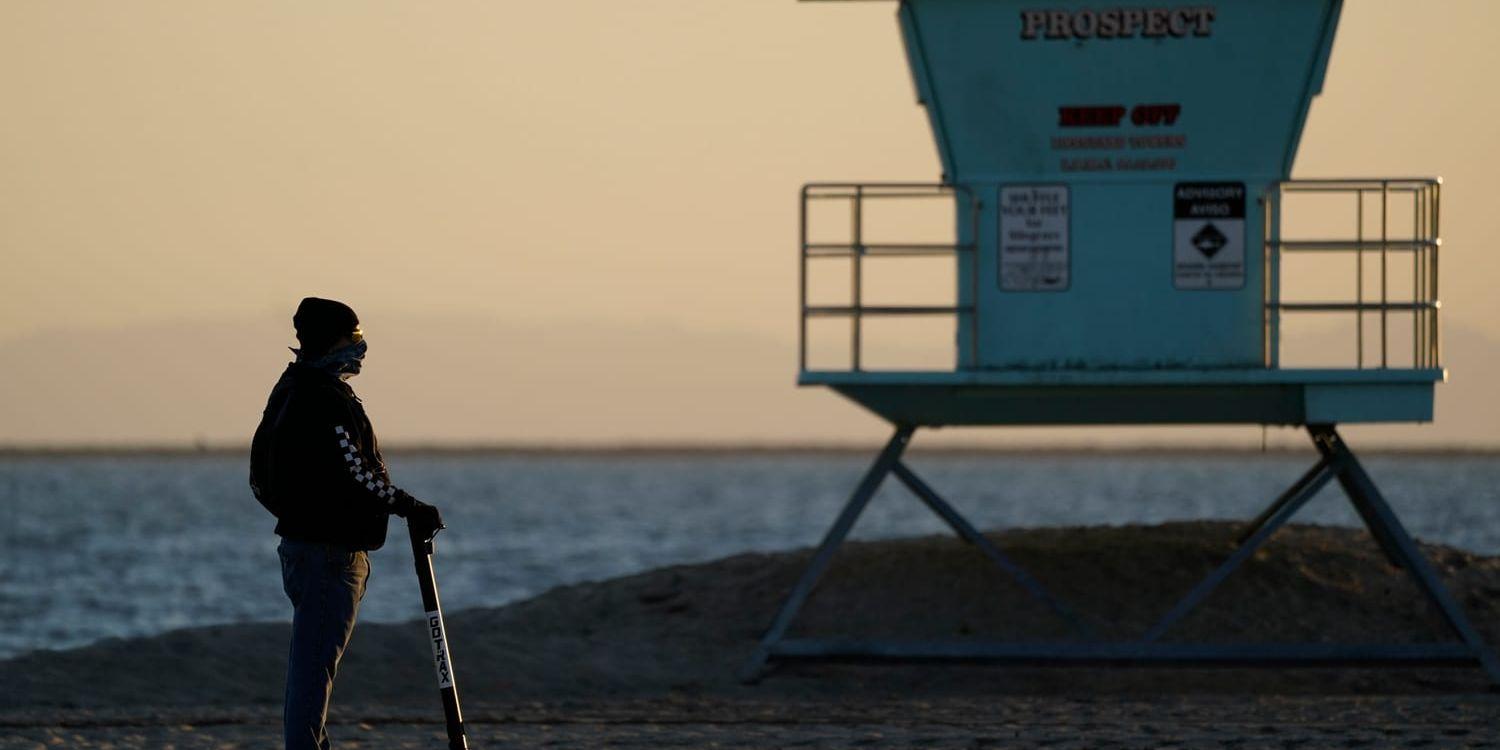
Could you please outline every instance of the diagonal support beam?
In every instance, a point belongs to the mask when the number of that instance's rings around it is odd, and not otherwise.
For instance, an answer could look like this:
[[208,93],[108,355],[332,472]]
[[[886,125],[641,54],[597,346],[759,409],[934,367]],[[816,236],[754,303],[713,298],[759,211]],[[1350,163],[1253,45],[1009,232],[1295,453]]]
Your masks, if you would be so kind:
[[[1495,686],[1500,688],[1500,663],[1332,425],[1308,425],[1321,459],[1247,526],[1231,556],[1190,591],[1141,640],[1129,643],[1071,642],[1046,643],[918,642],[786,638],[789,628],[826,571],[832,558],[887,475],[893,473],[964,540],[976,545],[992,562],[1072,622],[1059,602],[1053,601],[1042,586],[1006,557],[900,459],[915,429],[900,426],[866,473],[787,597],[758,647],[741,669],[740,678],[749,683],[759,679],[771,659],[986,661],[1017,664],[1142,664],[1343,666],[1408,665],[1460,666],[1477,662]],[[1407,572],[1462,642],[1419,644],[1179,644],[1158,642],[1165,632],[1200,604],[1313,497],[1336,478],[1394,566]]]
[[1330,458],[1324,457],[1313,466],[1292,485],[1285,490],[1273,503],[1264,510],[1243,529],[1235,541],[1239,544],[1243,544],[1253,536],[1283,508],[1296,497],[1300,495],[1311,482],[1315,481],[1320,474],[1326,470],[1330,462]]
[[1500,661],[1484,641],[1461,607],[1449,592],[1436,572],[1355,456],[1332,425],[1309,426],[1309,431],[1322,452],[1333,457],[1342,465],[1341,474],[1345,490],[1376,539],[1384,539],[1390,547],[1386,554],[1395,556],[1397,566],[1406,570],[1420,590],[1439,611],[1451,629],[1466,645],[1494,684],[1500,687]]
[[1049,607],[1078,633],[1086,637],[1092,637],[1092,632],[1084,622],[1073,612],[1048,592],[1044,586],[1002,552],[981,533],[974,526],[903,462],[897,461],[893,469],[896,477],[912,491],[924,504],[944,521],[960,538],[973,545],[998,568],[1011,577],[1024,588],[1037,600]]
[[833,525],[828,531],[809,564],[787,598],[758,646],[739,671],[742,682],[755,682],[763,672],[775,646],[782,639],[828,567],[834,554],[842,544],[858,518],[885,478],[898,463],[914,431],[912,426],[900,426],[863,477]]
[[1333,478],[1337,471],[1337,464],[1322,460],[1316,467],[1310,479],[1296,483],[1293,491],[1273,504],[1271,513],[1236,549],[1226,561],[1201,581],[1143,636],[1144,643],[1156,642],[1172,626],[1196,607],[1294,515],[1301,507]]

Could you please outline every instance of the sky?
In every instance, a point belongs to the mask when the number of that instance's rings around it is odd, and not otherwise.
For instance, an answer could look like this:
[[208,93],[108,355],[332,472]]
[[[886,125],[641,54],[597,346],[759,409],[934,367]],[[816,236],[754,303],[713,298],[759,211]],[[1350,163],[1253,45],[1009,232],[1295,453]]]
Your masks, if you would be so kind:
[[[888,428],[831,392],[795,388],[797,188],[810,180],[938,180],[940,170],[923,112],[915,102],[890,3],[797,3],[786,0],[556,0],[547,3],[439,2],[95,3],[6,0],[0,12],[0,445],[245,443],[288,352],[293,308],[307,294],[344,299],[357,309],[372,345],[366,372],[355,381],[387,444],[853,443],[877,442]],[[1356,429],[1355,435],[1379,444],[1500,447],[1492,377],[1500,366],[1497,201],[1500,47],[1492,42],[1500,5],[1484,0],[1405,3],[1347,0],[1323,95],[1313,104],[1293,176],[1444,176],[1444,317],[1451,382],[1440,386],[1436,423]],[[939,442],[1260,445],[1259,428],[945,431]],[[1273,429],[1271,442],[1298,444],[1295,433]]]

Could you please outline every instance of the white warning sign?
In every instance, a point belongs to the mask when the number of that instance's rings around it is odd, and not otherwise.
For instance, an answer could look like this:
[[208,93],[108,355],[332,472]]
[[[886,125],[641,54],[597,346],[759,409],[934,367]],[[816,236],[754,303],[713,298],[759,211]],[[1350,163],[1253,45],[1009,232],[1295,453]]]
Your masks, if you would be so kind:
[[1173,273],[1175,287],[1179,289],[1234,290],[1245,287],[1245,187],[1243,183],[1177,183],[1174,188],[1174,226]]
[[999,283],[1003,291],[1065,291],[1069,286],[1070,257],[1069,232],[1070,224],[1069,191],[1066,185],[1013,185],[1000,188]]

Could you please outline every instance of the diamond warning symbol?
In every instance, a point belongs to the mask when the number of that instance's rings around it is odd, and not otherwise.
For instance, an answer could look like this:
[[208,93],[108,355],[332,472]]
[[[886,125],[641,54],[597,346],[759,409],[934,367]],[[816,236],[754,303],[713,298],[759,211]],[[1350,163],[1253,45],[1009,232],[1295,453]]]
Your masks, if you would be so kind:
[[1173,191],[1173,268],[1174,284],[1177,289],[1210,290],[1235,290],[1245,288],[1246,190],[1244,183],[1177,183]]
[[1192,237],[1191,242],[1206,258],[1212,258],[1230,241],[1213,223],[1207,223]]

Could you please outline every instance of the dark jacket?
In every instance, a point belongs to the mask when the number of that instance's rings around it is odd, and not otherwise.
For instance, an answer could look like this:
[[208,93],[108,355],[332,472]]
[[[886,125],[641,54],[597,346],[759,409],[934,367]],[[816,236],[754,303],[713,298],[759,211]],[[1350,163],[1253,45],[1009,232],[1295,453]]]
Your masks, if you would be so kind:
[[252,443],[250,483],[257,500],[279,519],[275,531],[282,537],[299,541],[342,545],[351,549],[374,550],[384,543],[390,513],[402,513],[410,504],[411,496],[391,485],[372,426],[352,389],[335,375],[303,363],[291,363],[273,389]]

